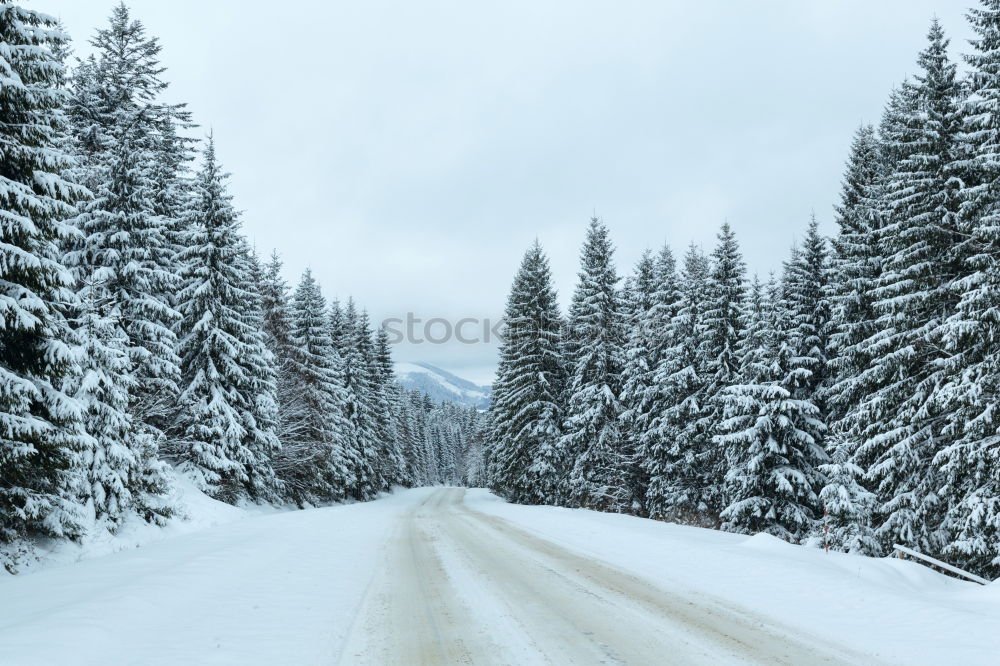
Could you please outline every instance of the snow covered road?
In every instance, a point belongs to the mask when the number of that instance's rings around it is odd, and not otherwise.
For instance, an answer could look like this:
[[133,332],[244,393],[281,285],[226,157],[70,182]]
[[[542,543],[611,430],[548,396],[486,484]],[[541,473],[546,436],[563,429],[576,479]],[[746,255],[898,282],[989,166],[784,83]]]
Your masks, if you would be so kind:
[[766,536],[748,537],[589,511],[510,505],[481,490],[426,488],[399,492],[374,502],[266,515],[240,513],[230,522],[128,550],[17,576],[0,575],[0,666],[46,664],[556,664],[843,663],[990,664],[1000,652],[1000,587],[956,582],[908,562],[857,557],[788,545]]
[[675,595],[633,575],[583,557],[518,528],[503,519],[470,510],[463,502],[464,489],[442,489],[425,498],[399,525],[387,549],[385,564],[369,592],[342,657],[345,664],[688,664],[703,663],[830,664],[847,662],[832,647],[798,639],[758,618]]

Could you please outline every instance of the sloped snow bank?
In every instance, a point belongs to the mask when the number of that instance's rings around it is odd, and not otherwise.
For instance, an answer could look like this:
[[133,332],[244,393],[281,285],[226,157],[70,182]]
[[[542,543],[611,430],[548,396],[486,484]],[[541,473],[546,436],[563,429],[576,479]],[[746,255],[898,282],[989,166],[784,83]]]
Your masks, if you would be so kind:
[[[175,513],[164,526],[150,524],[134,514],[112,535],[102,524],[91,524],[79,542],[52,540],[35,543],[30,556],[20,559],[17,568],[20,574],[73,563],[125,550],[129,550],[181,535],[200,531],[256,515],[278,512],[286,509],[266,505],[249,504],[237,507],[215,500],[197,488],[193,480],[173,469],[170,478],[170,491],[165,500],[165,504],[174,508]],[[8,573],[0,567],[0,577]]]

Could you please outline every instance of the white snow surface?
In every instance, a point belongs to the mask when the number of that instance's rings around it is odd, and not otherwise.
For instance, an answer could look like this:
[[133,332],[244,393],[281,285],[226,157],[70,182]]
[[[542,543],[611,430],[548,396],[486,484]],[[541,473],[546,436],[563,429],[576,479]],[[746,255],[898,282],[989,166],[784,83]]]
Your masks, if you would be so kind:
[[[217,503],[186,487],[183,491],[190,520],[167,528],[134,528],[115,538],[53,553],[48,565],[17,576],[0,574],[0,663],[27,666],[38,664],[287,664],[352,663],[344,644],[358,633],[358,617],[370,586],[382,573],[383,554],[402,526],[436,490],[427,488],[402,491],[372,502],[265,515],[260,508],[235,508]],[[750,537],[584,510],[509,505],[483,490],[468,490],[463,499],[468,510],[501,518],[512,526],[689,599],[762,618],[801,641],[814,637],[818,644],[833,645],[848,653],[869,655],[887,663],[930,664],[992,664],[1000,652],[1000,582],[985,587],[948,578],[912,562],[859,557],[790,545],[765,535]],[[476,617],[503,612],[493,599],[483,599]],[[461,591],[475,584],[458,576],[451,581]],[[509,625],[512,618],[496,616],[496,625]]]
[[997,664],[1000,653],[1000,581],[984,586],[947,577],[916,563],[892,558],[871,558],[793,545],[766,534],[746,536],[619,515],[552,507],[527,507],[508,504],[483,490],[470,490],[465,500],[479,511],[493,514],[574,551],[634,573],[661,586],[698,599],[714,599],[731,608],[743,608],[787,626],[801,636],[814,636],[825,642],[875,656],[888,663],[925,664]]

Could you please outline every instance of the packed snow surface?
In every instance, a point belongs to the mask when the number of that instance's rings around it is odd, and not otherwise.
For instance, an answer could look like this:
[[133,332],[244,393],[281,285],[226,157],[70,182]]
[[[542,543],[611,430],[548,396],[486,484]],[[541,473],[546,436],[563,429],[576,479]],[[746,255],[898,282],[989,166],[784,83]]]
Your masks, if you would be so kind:
[[399,492],[374,502],[265,515],[253,510],[223,509],[210,502],[189,502],[189,512],[213,514],[209,521],[190,516],[201,531],[172,534],[156,542],[127,536],[129,549],[89,558],[87,544],[70,563],[65,553],[53,555],[54,564],[19,576],[0,575],[0,664],[353,664],[486,663],[490,664],[691,663],[995,663],[1000,646],[1000,586],[960,582],[910,562],[865,558],[793,546],[763,535],[749,537],[581,510],[509,505],[482,490],[424,488]]

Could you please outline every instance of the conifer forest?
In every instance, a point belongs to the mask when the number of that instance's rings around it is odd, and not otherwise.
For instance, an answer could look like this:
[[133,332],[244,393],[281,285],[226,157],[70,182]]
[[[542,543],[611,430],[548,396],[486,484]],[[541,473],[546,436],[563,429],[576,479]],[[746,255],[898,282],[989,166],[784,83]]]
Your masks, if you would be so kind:
[[[481,386],[399,354],[393,329],[316,265],[300,273],[295,247],[258,247],[227,170],[225,117],[210,123],[177,97],[164,53],[185,45],[161,43],[135,7],[106,0],[101,26],[88,36],[46,13],[45,1],[0,0],[0,663],[342,663],[346,664],[989,663],[996,659],[1000,568],[1000,0],[968,0],[967,39],[953,45],[941,19],[931,19],[910,74],[885,91],[881,117],[857,126],[843,154],[837,203],[805,213],[762,271],[744,243],[765,230],[705,214],[714,242],[663,233],[656,219],[638,224],[648,249],[619,260],[626,222],[600,211],[578,220],[575,287],[561,294],[561,247],[521,234],[506,303],[488,303],[503,320],[491,386]],[[295,37],[278,31],[261,49],[297,68]],[[371,272],[416,271],[430,264],[387,254]]]
[[1000,230],[1000,4],[988,2],[968,14],[977,35],[964,78],[948,58],[945,31],[934,19],[918,57],[919,73],[890,92],[879,124],[858,126],[846,160],[834,237],[822,237],[813,218],[783,263],[767,275],[748,275],[733,228],[723,223],[714,248],[664,246],[647,252],[623,281],[617,272],[609,227],[593,218],[582,250],[579,280],[565,318],[560,314],[545,253],[537,244],[528,249],[511,288],[505,317],[512,330],[502,349],[490,418],[489,485],[513,501],[594,508],[750,534],[764,532],[794,543],[822,543],[825,524],[832,548],[883,556],[899,543],[994,578],[1000,573]]

